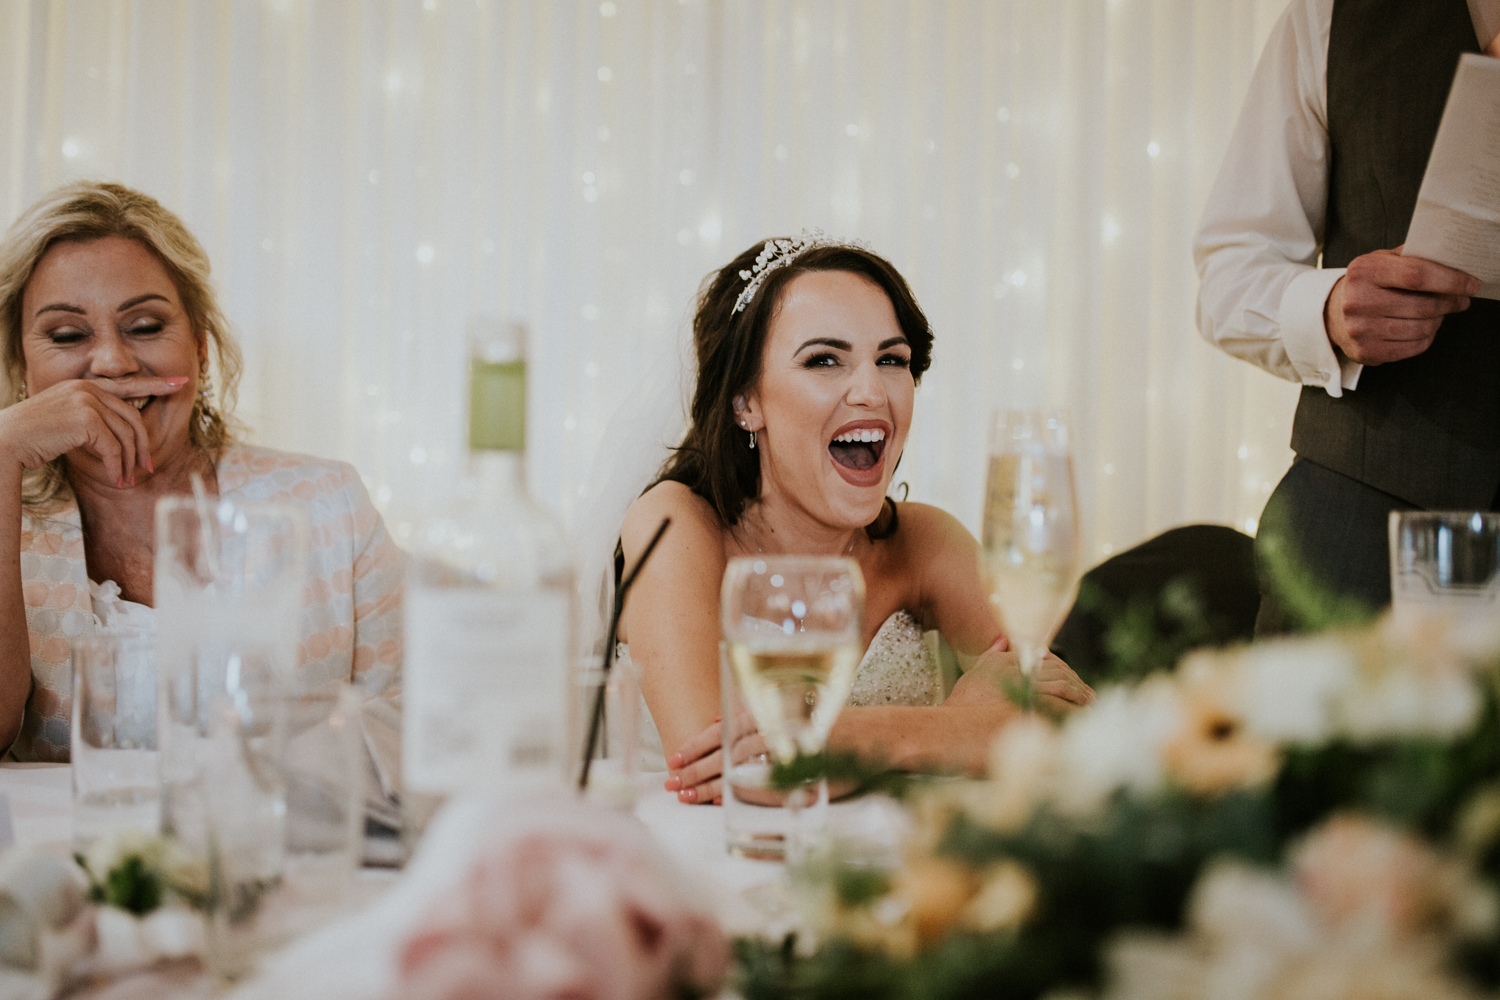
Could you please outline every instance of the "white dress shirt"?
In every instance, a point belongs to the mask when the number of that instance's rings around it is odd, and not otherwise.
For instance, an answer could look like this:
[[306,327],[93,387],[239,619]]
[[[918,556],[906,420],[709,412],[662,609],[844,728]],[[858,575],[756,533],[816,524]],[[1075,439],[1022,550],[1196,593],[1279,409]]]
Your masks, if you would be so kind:
[[[1323,306],[1344,268],[1318,268],[1328,197],[1327,52],[1334,0],[1293,0],[1273,28],[1250,83],[1248,95],[1194,239],[1194,258],[1199,276],[1198,323],[1201,335],[1227,352],[1287,380],[1324,387],[1332,397],[1356,388],[1363,366],[1336,354],[1324,328]],[[1500,0],[1468,0],[1478,36],[1486,39],[1488,25],[1500,24]]]

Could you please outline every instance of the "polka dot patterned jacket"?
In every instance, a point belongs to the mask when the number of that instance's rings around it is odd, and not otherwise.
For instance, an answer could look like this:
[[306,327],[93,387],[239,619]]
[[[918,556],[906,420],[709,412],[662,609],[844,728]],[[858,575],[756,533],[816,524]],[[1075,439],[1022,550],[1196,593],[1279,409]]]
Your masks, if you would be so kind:
[[[299,668],[313,683],[351,680],[372,694],[396,694],[401,658],[401,556],[353,468],[346,464],[249,446],[230,446],[216,469],[220,496],[238,501],[301,502],[307,506],[310,526],[309,581],[303,595]],[[78,508],[71,503],[47,514],[23,517],[20,560],[30,644],[33,683],[20,734],[10,753],[19,761],[68,761],[71,708],[70,641],[95,629]]]

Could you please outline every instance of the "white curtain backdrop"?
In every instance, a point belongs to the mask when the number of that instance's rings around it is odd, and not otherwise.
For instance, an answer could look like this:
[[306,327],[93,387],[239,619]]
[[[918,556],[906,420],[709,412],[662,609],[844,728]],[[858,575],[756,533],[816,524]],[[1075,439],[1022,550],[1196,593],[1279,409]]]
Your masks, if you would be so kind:
[[1195,334],[1190,237],[1260,48],[1284,0],[221,0],[5,0],[0,5],[0,225],[50,186],[78,177],[117,179],[150,192],[182,215],[206,245],[248,361],[240,411],[260,443],[353,461],[398,534],[445,492],[462,464],[465,330],[474,315],[523,318],[532,329],[529,475],[536,495],[588,535],[590,480],[600,442],[651,383],[677,374],[692,297],[702,277],[755,240],[812,227],[869,241],[906,274],[936,328],[935,363],[919,391],[916,422],[900,472],[912,498],[939,504],[977,528],[988,413],[999,405],[1063,405],[1071,410],[1088,548],[1094,559],[1184,521],[1219,521],[1250,530],[1285,464],[1295,387],[1218,354]]

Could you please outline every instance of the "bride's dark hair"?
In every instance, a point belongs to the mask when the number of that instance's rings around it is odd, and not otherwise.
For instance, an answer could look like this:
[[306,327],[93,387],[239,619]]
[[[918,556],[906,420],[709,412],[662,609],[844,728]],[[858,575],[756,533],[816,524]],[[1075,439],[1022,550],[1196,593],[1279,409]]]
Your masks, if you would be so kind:
[[[736,525],[750,501],[760,494],[760,467],[757,453],[748,446],[749,436],[736,422],[734,398],[750,390],[759,379],[766,336],[786,284],[799,274],[815,271],[840,271],[861,275],[882,289],[892,303],[897,321],[911,348],[910,372],[917,383],[930,364],[933,335],[929,324],[903,277],[887,260],[857,245],[821,245],[805,250],[789,264],[769,272],[742,313],[733,310],[746,282],[739,273],[751,268],[766,241],[758,241],[706,280],[699,293],[693,325],[697,378],[688,433],[661,470],[657,481],[680,481],[711,504],[725,525]],[[879,538],[895,531],[895,505],[889,502],[876,523],[866,529]]]

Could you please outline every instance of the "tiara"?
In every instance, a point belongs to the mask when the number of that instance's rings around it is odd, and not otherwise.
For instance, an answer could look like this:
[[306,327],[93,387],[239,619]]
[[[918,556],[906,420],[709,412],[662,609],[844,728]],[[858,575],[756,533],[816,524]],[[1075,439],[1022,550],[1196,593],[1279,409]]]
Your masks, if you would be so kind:
[[806,250],[820,246],[858,247],[865,250],[864,244],[856,241],[844,241],[827,238],[821,229],[804,230],[799,237],[788,239],[771,239],[766,242],[751,268],[739,270],[739,277],[748,282],[735,301],[734,314],[743,311],[753,298],[764,280],[769,273],[792,262]]

